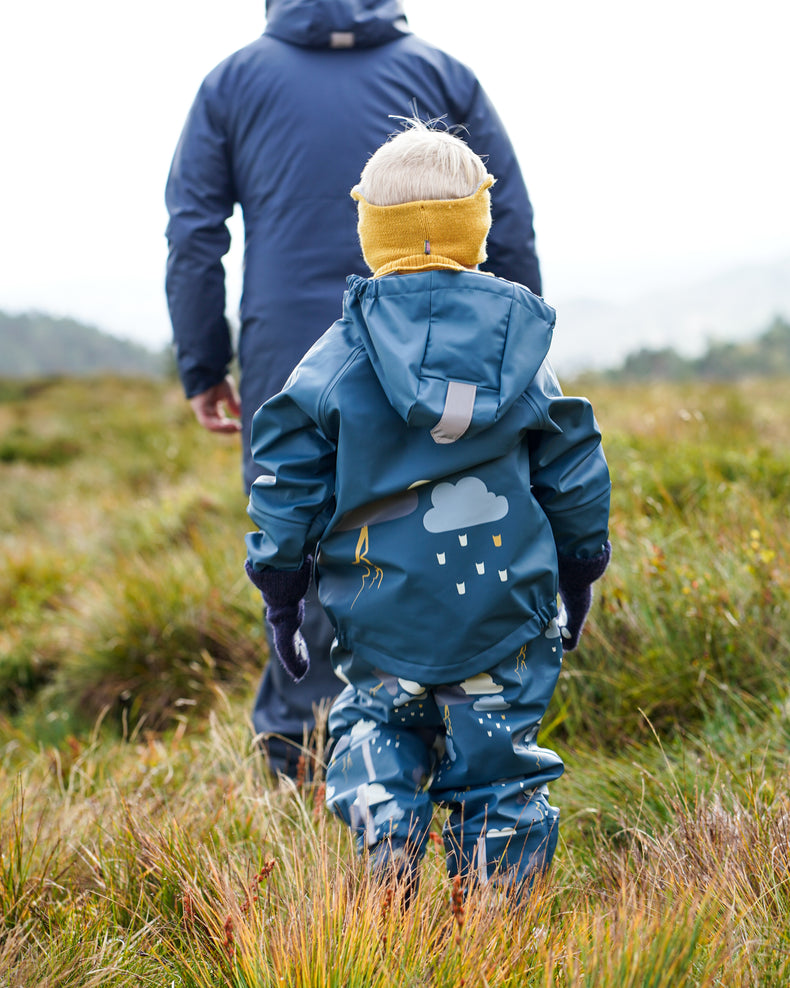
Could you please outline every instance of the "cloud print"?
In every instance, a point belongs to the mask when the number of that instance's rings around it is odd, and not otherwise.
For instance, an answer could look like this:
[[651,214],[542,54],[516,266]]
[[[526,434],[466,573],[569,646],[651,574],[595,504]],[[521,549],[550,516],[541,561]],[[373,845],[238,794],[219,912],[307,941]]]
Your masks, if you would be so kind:
[[504,687],[501,684],[495,683],[491,676],[487,673],[481,673],[467,679],[460,684],[461,688],[467,696],[472,695],[489,695],[503,692]]
[[362,805],[371,806],[388,801],[394,798],[392,794],[380,783],[369,783],[360,787],[357,791],[357,797],[354,802],[354,805]]
[[376,722],[373,720],[367,720],[363,719],[356,722],[353,726],[350,733],[352,738],[356,740],[369,734],[372,734],[376,728]]
[[510,705],[502,696],[484,696],[473,703],[473,709],[477,711],[500,711],[510,709]]
[[433,507],[424,515],[423,522],[425,529],[433,534],[471,527],[496,521],[502,518],[508,513],[509,507],[507,497],[489,491],[483,481],[473,475],[461,479],[455,484],[444,482],[437,484],[431,495]]

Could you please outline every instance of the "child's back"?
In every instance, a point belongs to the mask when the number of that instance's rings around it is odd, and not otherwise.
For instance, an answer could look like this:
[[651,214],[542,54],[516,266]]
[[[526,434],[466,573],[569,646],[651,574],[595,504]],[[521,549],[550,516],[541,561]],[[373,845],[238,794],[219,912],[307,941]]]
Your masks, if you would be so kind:
[[[544,302],[521,287],[474,272],[426,271],[378,280],[350,279],[342,318],[301,363],[298,374],[264,412],[267,419],[305,415],[327,441],[327,457],[310,460],[305,450],[314,482],[333,495],[323,526],[317,563],[321,598],[335,626],[339,644],[386,671],[430,684],[460,679],[487,669],[523,641],[535,636],[556,614],[556,549],[569,554],[576,550],[580,531],[591,532],[589,554],[600,550],[609,489],[604,460],[594,456],[600,442],[589,405],[582,399],[561,397],[546,358],[555,314]],[[557,488],[557,470],[573,470],[572,458],[589,464],[587,483],[555,494],[549,516],[534,492]],[[557,426],[573,441],[573,453],[555,462]],[[302,545],[294,545],[293,567],[301,562]],[[288,464],[279,464],[278,479],[287,480]],[[534,455],[529,456],[523,440],[529,431]],[[590,483],[598,481],[597,499],[590,500]],[[293,518],[294,504],[282,506]]]
[[[480,160],[458,139],[417,127],[391,141],[372,157],[357,189],[362,247],[375,278],[350,277],[342,317],[304,358],[282,392],[257,413],[253,430],[253,455],[264,472],[253,487],[249,511],[261,530],[248,537],[250,574],[267,599],[274,624],[289,580],[301,591],[313,552],[320,597],[336,629],[335,670],[349,685],[334,706],[329,724],[336,743],[328,774],[327,803],[358,832],[360,847],[393,849],[415,862],[423,852],[434,801],[454,807],[445,832],[449,871],[504,878],[524,887],[537,867],[547,867],[556,841],[557,812],[549,806],[544,785],[563,771],[559,757],[536,746],[537,728],[559,674],[562,652],[557,621],[557,591],[565,592],[573,647],[589,606],[589,586],[608,564],[609,477],[592,411],[587,400],[563,396],[547,360],[555,312],[525,288],[478,273],[490,219],[489,178]],[[305,665],[292,622],[283,626],[281,657],[300,673]]]

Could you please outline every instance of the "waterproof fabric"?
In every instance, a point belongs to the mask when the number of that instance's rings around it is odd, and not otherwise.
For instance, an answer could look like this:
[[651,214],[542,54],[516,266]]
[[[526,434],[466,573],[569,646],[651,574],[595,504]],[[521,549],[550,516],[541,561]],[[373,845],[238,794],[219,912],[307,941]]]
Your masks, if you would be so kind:
[[350,278],[342,318],[314,346],[297,367],[283,391],[257,411],[251,445],[260,476],[252,486],[248,511],[260,530],[247,536],[249,562],[255,568],[299,569],[307,553],[315,553],[319,597],[334,626],[340,647],[390,674],[428,684],[455,682],[493,667],[542,631],[557,614],[557,556],[591,558],[601,553],[607,540],[610,482],[591,405],[584,399],[563,396],[547,358],[554,321],[553,309],[522,286],[475,272],[427,271],[374,279]]
[[555,752],[537,745],[538,727],[554,690],[562,662],[561,637],[555,620],[545,631],[489,671],[460,682],[432,688],[373,669],[352,654],[336,650],[338,673],[349,682],[332,707],[329,725],[336,742],[326,777],[326,805],[355,831],[360,852],[385,840],[408,844],[416,860],[425,852],[434,803],[452,808],[443,830],[448,872],[484,883],[492,879],[504,885],[522,887],[549,866],[557,842],[559,810],[549,804],[547,784],[563,774],[563,762]]
[[409,32],[401,3],[394,0],[270,0],[264,35],[225,60],[205,78],[192,107],[175,153],[167,185],[168,229],[167,293],[180,376],[190,398],[223,380],[232,357],[231,335],[225,316],[224,272],[221,259],[230,246],[226,220],[240,202],[245,226],[245,267],[239,344],[246,488],[256,475],[249,454],[250,421],[259,404],[278,391],[310,345],[339,317],[346,275],[367,273],[356,234],[356,205],[348,195],[370,155],[400,126],[390,115],[445,118],[447,125],[465,125],[465,136],[497,179],[492,206],[494,226],[488,242],[488,270],[541,292],[531,207],[513,148],[491,103],[470,69]]

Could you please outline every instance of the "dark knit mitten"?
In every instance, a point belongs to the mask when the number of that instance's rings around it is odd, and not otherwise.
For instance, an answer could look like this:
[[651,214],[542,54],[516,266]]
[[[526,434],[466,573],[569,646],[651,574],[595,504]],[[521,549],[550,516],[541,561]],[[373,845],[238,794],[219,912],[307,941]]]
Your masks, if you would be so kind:
[[585,558],[559,555],[559,592],[565,611],[565,624],[561,626],[563,651],[571,651],[577,646],[592,602],[592,583],[603,575],[609,563],[611,555],[611,543],[607,541],[603,551],[596,556]]
[[266,619],[271,628],[276,652],[283,667],[295,682],[302,681],[309,668],[309,652],[300,630],[304,615],[304,598],[310,584],[312,572],[312,557],[308,556],[299,570],[289,571],[272,569],[254,570],[249,560],[245,560],[245,569],[248,577],[261,592],[266,608]]

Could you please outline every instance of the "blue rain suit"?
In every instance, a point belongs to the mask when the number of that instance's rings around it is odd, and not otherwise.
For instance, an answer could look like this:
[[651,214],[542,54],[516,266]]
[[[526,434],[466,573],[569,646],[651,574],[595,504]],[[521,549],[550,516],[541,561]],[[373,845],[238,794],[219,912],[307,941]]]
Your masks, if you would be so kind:
[[[448,125],[464,125],[468,142],[497,178],[487,269],[541,293],[541,282],[534,242],[533,213],[513,148],[495,111],[473,73],[461,63],[410,33],[398,0],[268,0],[266,32],[259,39],[227,58],[206,77],[195,99],[176,150],[166,188],[169,251],[166,286],[180,376],[188,398],[203,392],[224,379],[234,350],[225,313],[225,282],[222,258],[231,243],[226,221],[240,202],[245,232],[245,267],[238,352],[241,374],[245,490],[257,474],[249,453],[250,422],[256,409],[279,390],[302,355],[339,315],[346,275],[366,272],[356,233],[356,208],[348,193],[371,155],[399,125],[391,116],[444,117]],[[327,660],[333,632],[319,608],[309,599],[304,633],[314,657],[309,677],[295,688],[275,662],[267,665],[253,715],[256,730],[301,739],[303,722],[313,723],[312,703],[338,689]]]
[[432,799],[454,809],[446,833],[451,869],[529,869],[537,854],[545,864],[556,839],[556,811],[549,807],[542,787],[563,770],[558,756],[535,747],[538,726],[557,679],[562,653],[557,627],[557,554],[585,559],[600,555],[607,540],[610,480],[592,409],[584,398],[563,396],[547,358],[554,321],[554,310],[524,287],[477,272],[425,271],[375,279],[349,278],[343,316],[306,354],[281,392],[255,413],[251,449],[260,474],[251,488],[249,511],[259,530],[247,536],[249,562],[257,569],[297,570],[312,552],[320,599],[338,636],[333,658],[340,678],[348,681],[329,718],[337,742],[327,776],[327,803],[357,831],[363,847],[394,834],[423,849]]

